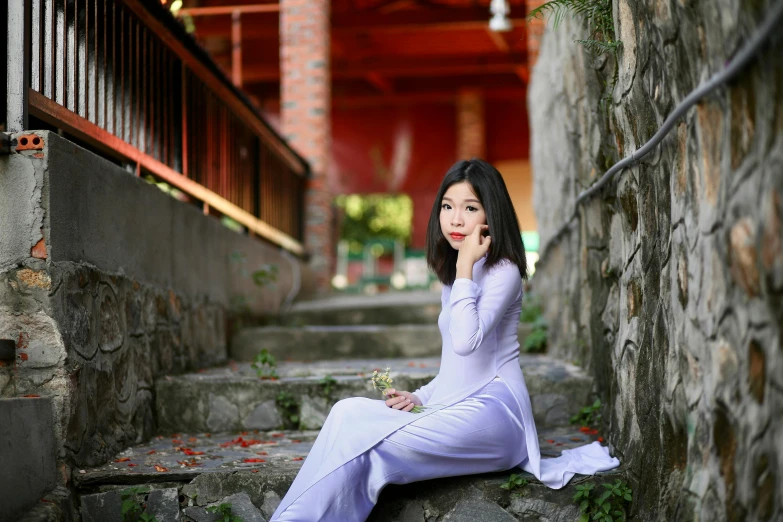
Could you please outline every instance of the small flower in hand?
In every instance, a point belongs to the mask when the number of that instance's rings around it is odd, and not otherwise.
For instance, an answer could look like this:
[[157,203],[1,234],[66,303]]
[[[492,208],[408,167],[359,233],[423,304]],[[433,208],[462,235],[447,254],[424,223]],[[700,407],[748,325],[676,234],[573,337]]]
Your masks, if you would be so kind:
[[[389,375],[390,368],[386,368],[386,372],[381,374],[376,370],[374,371],[372,377],[369,382],[372,384],[373,388],[379,390],[385,397],[389,398],[398,397],[399,395],[392,394],[387,396],[385,391],[390,388],[393,381]],[[412,413],[422,413],[427,407],[415,405],[410,411]]]

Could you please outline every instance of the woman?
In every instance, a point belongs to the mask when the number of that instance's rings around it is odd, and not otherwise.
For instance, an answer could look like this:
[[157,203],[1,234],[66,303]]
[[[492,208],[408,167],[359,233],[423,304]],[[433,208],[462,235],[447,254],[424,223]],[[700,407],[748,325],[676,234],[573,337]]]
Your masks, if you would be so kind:
[[[589,474],[614,468],[620,463],[597,443],[566,451],[560,458],[541,460],[531,404],[519,363],[518,322],[521,309],[522,281],[528,275],[518,222],[504,182],[497,170],[483,160],[460,161],[447,172],[434,203],[427,231],[427,263],[444,285],[439,326],[444,341],[439,374],[429,383],[412,393],[388,388],[386,401],[357,398],[341,400],[333,407],[300,472],[270,520],[306,522],[345,522],[366,520],[385,484],[402,484],[441,477],[503,471],[519,465],[551,488],[562,488],[575,473]],[[423,413],[410,413],[414,406],[427,406]]]

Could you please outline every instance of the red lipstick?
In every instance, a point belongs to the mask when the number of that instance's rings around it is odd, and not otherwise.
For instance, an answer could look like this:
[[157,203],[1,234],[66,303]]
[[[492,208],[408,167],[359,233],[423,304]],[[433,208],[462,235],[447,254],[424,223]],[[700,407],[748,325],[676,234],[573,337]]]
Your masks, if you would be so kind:
[[465,235],[457,233],[451,233],[450,236],[453,237],[451,238],[456,240],[463,239],[464,239]]

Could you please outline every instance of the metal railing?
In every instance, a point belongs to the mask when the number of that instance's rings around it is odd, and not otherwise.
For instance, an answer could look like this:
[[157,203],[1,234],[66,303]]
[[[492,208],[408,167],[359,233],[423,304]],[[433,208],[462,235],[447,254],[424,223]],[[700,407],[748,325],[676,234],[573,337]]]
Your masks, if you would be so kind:
[[265,121],[157,0],[9,0],[7,10],[7,68],[6,127],[12,133],[28,129],[30,115],[69,134],[102,152],[134,166],[137,175],[149,174],[178,188],[192,200],[203,204],[204,211],[229,216],[249,230],[295,253],[303,254],[303,196],[309,167]]

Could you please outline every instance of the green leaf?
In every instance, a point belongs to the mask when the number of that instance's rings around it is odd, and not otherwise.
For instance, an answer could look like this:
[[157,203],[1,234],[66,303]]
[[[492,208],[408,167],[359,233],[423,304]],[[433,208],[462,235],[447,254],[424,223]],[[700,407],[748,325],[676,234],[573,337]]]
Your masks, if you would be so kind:
[[589,515],[587,514],[582,514],[581,516],[580,514],[579,522],[589,522]]
[[589,506],[589,504],[588,500],[583,500],[580,505],[580,510],[583,514],[584,513],[588,510]]
[[632,501],[632,495],[629,493],[627,493],[623,495],[623,498],[628,501]]

